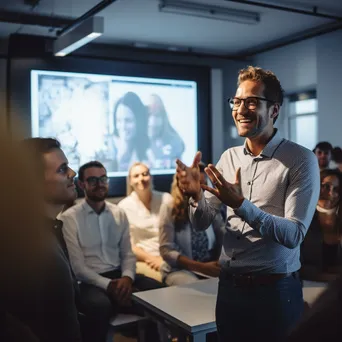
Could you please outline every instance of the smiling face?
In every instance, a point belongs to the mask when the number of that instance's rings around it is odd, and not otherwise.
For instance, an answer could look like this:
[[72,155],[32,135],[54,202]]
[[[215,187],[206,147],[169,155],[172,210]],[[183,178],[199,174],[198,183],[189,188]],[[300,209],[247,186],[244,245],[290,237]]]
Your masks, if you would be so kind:
[[131,109],[128,107],[122,104],[120,104],[117,109],[116,116],[116,127],[118,134],[120,138],[126,141],[130,141],[131,140],[135,137],[137,128],[136,125],[136,121],[135,116]]
[[[241,102],[238,108],[232,110],[232,115],[240,137],[245,137],[252,138],[260,136],[271,136],[273,132],[273,120],[279,113],[279,107],[276,103],[268,107],[267,105],[267,101],[261,100],[256,100],[256,108],[252,110],[246,108],[244,101]],[[241,83],[237,89],[235,97],[239,99],[245,99],[249,97],[264,98],[264,87],[263,83],[249,80],[246,80]]]
[[65,155],[61,149],[56,148],[43,155],[45,169],[44,170],[44,188],[45,200],[50,203],[58,205],[63,205],[72,201],[76,199],[77,194],[75,188],[74,182],[74,178],[76,174],[73,170],[68,167],[68,161]]
[[101,167],[90,167],[84,170],[83,182],[79,181],[80,186],[85,194],[86,198],[94,202],[101,202],[105,200],[108,194],[109,186],[107,175],[105,169]]
[[149,192],[151,189],[151,176],[149,170],[146,166],[142,164],[138,164],[138,165],[133,166],[130,173],[130,184],[134,191],[139,192],[148,190]]
[[315,154],[318,160],[319,165],[320,169],[324,169],[329,167],[329,165],[331,158],[331,151],[329,150],[321,150],[320,148],[316,148],[315,150]]
[[340,191],[340,183],[338,177],[335,175],[331,175],[326,177],[322,180],[320,194],[320,201],[325,201],[325,208],[333,208],[338,204],[340,197],[339,195]]

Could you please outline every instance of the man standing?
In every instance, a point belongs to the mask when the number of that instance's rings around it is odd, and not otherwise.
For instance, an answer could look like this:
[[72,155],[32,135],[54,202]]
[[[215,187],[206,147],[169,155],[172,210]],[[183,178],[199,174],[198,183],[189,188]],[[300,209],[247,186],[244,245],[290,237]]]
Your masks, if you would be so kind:
[[[235,95],[229,102],[239,135],[246,138],[244,145],[225,150],[216,166],[209,164],[206,171],[214,187],[200,185],[198,164],[201,158],[200,151],[196,155],[193,164],[189,167],[177,160],[177,172],[180,185],[184,192],[192,197],[190,215],[196,227],[207,228],[222,203],[227,206],[227,224],[220,261],[222,268],[220,277],[216,310],[216,317],[218,332],[221,341],[281,341],[301,316],[303,305],[303,298],[301,284],[298,278],[300,247],[312,218],[318,198],[320,185],[317,161],[312,152],[288,140],[281,138],[274,125],[283,101],[283,92],[279,80],[272,72],[251,66],[240,71],[238,79],[238,88]],[[205,195],[201,189],[207,190]]]
[[68,167],[68,161],[61,148],[60,144],[57,140],[48,138],[31,138],[24,141],[23,145],[36,160],[37,164],[42,166],[42,170],[36,170],[41,173],[43,184],[46,225],[51,231],[52,244],[47,251],[45,268],[42,272],[36,296],[31,295],[32,305],[30,309],[34,311],[31,317],[27,317],[29,325],[40,341],[53,342],[72,342],[81,341],[81,336],[76,306],[75,302],[77,297],[77,283],[75,283],[69,263],[65,244],[62,233],[62,222],[56,219],[56,217],[65,204],[75,199],[76,195],[74,180],[75,172]]
[[124,308],[130,310],[133,285],[136,289],[145,290],[161,287],[157,281],[135,274],[136,264],[136,258],[131,248],[128,220],[123,210],[116,205],[106,201],[109,180],[105,168],[100,162],[92,161],[80,167],[78,175],[79,185],[85,193],[85,200],[67,210],[61,217],[64,223],[63,231],[67,244],[72,267],[78,279],[82,282],[80,286],[82,302],[89,327],[88,338],[95,341],[105,341],[110,318]]

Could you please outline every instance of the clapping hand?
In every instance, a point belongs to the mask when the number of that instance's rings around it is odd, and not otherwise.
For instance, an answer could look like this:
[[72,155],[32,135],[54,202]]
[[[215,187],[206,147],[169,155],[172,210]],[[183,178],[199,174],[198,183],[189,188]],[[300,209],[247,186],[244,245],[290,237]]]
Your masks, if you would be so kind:
[[201,160],[202,156],[201,152],[197,152],[193,161],[192,165],[189,167],[184,164],[178,158],[176,162],[178,167],[176,168],[178,184],[180,188],[184,194],[193,197],[197,202],[200,198],[201,194],[200,173],[199,164]]
[[243,202],[244,198],[241,193],[240,178],[240,168],[237,170],[235,183],[230,183],[226,181],[220,172],[216,168],[213,164],[209,164],[205,169],[205,171],[214,186],[214,188],[208,186],[203,184],[201,185],[202,189],[206,190],[214,195],[220,199],[222,203],[234,209],[239,208]]

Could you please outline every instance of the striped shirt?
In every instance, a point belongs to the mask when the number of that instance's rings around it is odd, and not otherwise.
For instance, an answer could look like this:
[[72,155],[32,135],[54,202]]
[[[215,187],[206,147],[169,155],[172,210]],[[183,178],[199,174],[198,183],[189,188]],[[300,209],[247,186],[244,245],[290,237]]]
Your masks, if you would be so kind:
[[[320,187],[319,169],[316,157],[309,149],[282,138],[277,131],[273,137],[258,156],[254,156],[247,150],[247,145],[231,148],[225,151],[217,164],[217,168],[228,182],[234,183],[237,168],[241,167],[241,189],[244,200],[241,207],[235,210],[227,207],[227,220],[220,262],[226,268],[233,273],[288,273],[297,271],[300,267],[300,245],[304,238],[313,216],[319,195]],[[195,207],[190,206],[190,217],[195,226],[201,229],[206,229],[221,205],[220,200],[210,193],[206,191]]]

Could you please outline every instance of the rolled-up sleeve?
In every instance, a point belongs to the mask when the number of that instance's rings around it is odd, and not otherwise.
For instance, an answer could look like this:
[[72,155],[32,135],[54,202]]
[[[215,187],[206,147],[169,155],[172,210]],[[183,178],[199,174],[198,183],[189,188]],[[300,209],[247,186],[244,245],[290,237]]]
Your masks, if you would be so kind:
[[130,234],[129,227],[129,223],[125,212],[121,209],[121,222],[123,229],[122,236],[120,242],[120,256],[121,262],[122,276],[126,276],[131,278],[133,280],[135,279],[136,263],[136,257],[132,251]]
[[252,227],[258,231],[262,236],[267,237],[288,248],[295,248],[302,243],[312,219],[318,200],[320,189],[319,170],[316,158],[313,154],[304,159],[295,167],[291,170],[290,181],[286,193],[284,209],[284,217],[275,216],[265,212],[246,199],[239,208],[234,211],[239,216]]
[[175,242],[175,227],[174,222],[172,218],[172,203],[164,203],[161,205],[160,212],[159,223],[160,253],[162,257],[170,266],[175,267],[177,266],[177,262],[178,258],[181,253],[179,246]]

